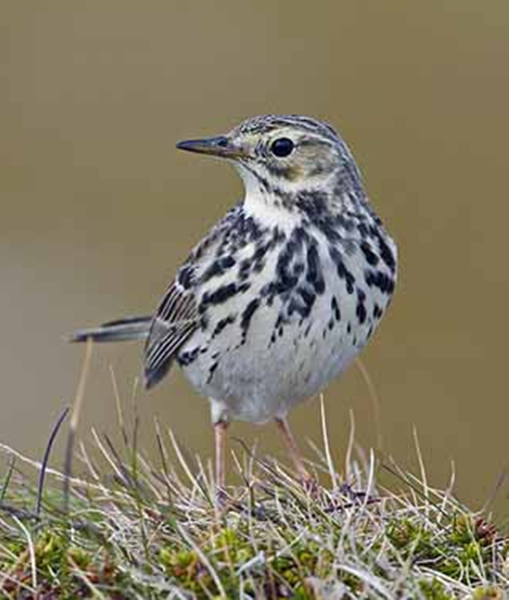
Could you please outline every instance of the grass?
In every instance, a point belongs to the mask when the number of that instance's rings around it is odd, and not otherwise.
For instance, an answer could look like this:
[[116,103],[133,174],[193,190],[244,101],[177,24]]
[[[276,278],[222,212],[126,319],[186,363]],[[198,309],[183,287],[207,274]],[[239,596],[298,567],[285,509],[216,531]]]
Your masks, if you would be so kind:
[[374,455],[351,457],[347,475],[339,477],[327,459],[327,451],[318,456],[313,468],[327,481],[313,496],[304,491],[297,480],[278,462],[257,459],[246,448],[232,457],[239,483],[228,490],[228,498],[218,508],[209,467],[185,452],[171,433],[156,430],[160,454],[158,466],[150,463],[137,448],[135,439],[126,435],[124,447],[116,449],[108,437],[95,434],[91,451],[81,443],[78,454],[87,474],[67,480],[68,500],[62,494],[64,475],[45,467],[47,482],[43,495],[25,472],[30,467],[42,467],[4,447],[9,459],[0,488],[0,597],[5,598],[346,598],[424,598],[440,600],[451,598],[503,598],[503,590],[509,587],[509,544],[493,525],[455,500],[450,490],[433,490],[419,478],[401,472],[394,464],[388,468],[404,490],[390,492],[376,483],[381,476]]
[[[47,467],[51,445],[66,414],[57,421],[41,465],[1,444],[5,465],[0,482],[0,598],[46,599],[107,598],[117,599],[264,598],[324,599],[361,598],[446,600],[456,598],[477,600],[502,599],[509,588],[509,542],[484,514],[473,512],[454,498],[452,487],[441,491],[428,485],[423,467],[419,476],[403,472],[392,462],[357,449],[352,438],[343,475],[332,463],[322,403],[324,449],[315,448],[315,459],[310,465],[322,483],[314,494],[304,491],[291,472],[274,460],[257,457],[251,449],[238,445],[230,460],[236,484],[228,489],[224,501],[218,506],[209,463],[190,453],[156,422],[154,432],[159,453],[151,462],[138,447],[136,416],[131,427],[126,426],[119,403],[120,443],[114,444],[110,437],[94,432],[86,444],[75,436],[84,387],[81,383],[70,421],[71,430],[64,473]],[[74,456],[74,469],[81,473],[73,477],[70,456]],[[39,481],[29,475],[35,470]]]

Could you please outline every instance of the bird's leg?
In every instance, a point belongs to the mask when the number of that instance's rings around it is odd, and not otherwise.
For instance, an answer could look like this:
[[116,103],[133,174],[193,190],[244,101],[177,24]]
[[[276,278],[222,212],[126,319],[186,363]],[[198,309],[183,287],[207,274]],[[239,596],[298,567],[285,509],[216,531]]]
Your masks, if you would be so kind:
[[316,484],[314,477],[309,472],[305,466],[301,452],[286,420],[282,418],[277,418],[276,423],[280,431],[289,454],[292,461],[302,483],[307,488],[313,488]]
[[225,464],[226,442],[226,438],[228,423],[225,421],[219,421],[214,424],[215,446],[215,460],[216,488],[219,494],[223,493],[225,486]]

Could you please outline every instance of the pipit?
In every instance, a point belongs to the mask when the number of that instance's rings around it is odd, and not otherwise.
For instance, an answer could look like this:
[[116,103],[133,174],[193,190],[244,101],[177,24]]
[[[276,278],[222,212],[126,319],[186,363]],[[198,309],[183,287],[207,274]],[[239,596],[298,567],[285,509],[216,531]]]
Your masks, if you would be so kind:
[[177,361],[194,388],[210,401],[216,448],[216,484],[221,490],[225,483],[225,444],[228,423],[234,420],[262,423],[275,419],[297,472],[304,482],[312,480],[286,420],[291,407],[315,395],[346,369],[373,334],[388,306],[396,284],[397,248],[368,200],[357,165],[343,139],[327,124],[309,117],[294,115],[270,115],[248,119],[225,135],[179,142],[177,149],[220,157],[233,164],[243,180],[246,195],[202,239],[176,274],[153,315],[112,321],[94,329],[79,331],[70,337],[74,341],[97,341],[146,340],[144,354],[144,379],[147,389],[157,384]]

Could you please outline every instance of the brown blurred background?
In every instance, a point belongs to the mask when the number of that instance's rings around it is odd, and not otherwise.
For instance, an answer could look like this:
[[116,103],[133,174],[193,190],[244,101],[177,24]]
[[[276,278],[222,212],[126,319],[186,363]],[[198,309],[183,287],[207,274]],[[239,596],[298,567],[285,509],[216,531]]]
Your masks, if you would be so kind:
[[[389,314],[363,357],[380,395],[385,448],[405,467],[416,468],[411,429],[416,426],[432,484],[445,485],[454,459],[460,497],[478,507],[490,493],[509,460],[506,340],[508,330],[509,270],[507,266],[509,70],[509,2],[477,0],[299,3],[265,1],[179,2],[175,1],[35,2],[11,0],[0,5],[0,264],[1,390],[0,440],[34,456],[40,456],[50,428],[61,407],[73,397],[84,349],[63,344],[61,334],[111,318],[151,311],[186,252],[242,193],[240,182],[224,164],[174,151],[176,140],[223,132],[245,117],[270,112],[297,112],[321,117],[335,124],[354,150],[374,204],[400,245],[400,287]],[[203,454],[211,451],[208,407],[176,372],[152,394],[138,394],[144,444],[151,448],[153,415],[176,430],[189,447]],[[95,347],[82,424],[84,436],[92,424],[100,431],[115,429],[115,411],[109,365],[115,370],[126,403],[140,368],[140,347]],[[365,448],[375,444],[376,436],[369,395],[359,372],[354,369],[327,391],[326,402],[336,460],[343,461],[351,410],[355,413],[357,439]],[[314,402],[292,413],[297,434],[320,442],[319,407]],[[234,426],[234,434],[260,440],[260,451],[283,456],[272,427]],[[499,507],[509,508],[507,484],[499,498]]]

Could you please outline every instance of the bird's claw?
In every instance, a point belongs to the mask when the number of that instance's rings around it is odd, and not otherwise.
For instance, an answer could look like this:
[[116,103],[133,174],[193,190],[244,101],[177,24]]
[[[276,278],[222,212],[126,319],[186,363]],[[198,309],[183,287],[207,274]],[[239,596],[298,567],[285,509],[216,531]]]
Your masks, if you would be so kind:
[[313,476],[308,473],[304,474],[306,475],[301,475],[300,480],[302,486],[304,490],[307,494],[313,498],[317,498],[320,494],[320,486],[318,480]]

